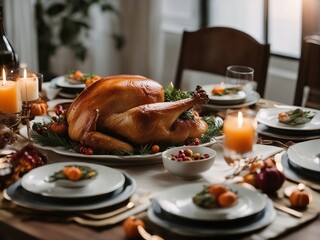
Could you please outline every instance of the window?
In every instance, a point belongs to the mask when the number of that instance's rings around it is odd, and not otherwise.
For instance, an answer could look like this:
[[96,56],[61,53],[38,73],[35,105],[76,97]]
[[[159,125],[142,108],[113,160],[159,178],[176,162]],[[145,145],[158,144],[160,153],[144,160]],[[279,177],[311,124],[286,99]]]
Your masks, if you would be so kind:
[[224,26],[236,28],[249,34],[254,37],[257,41],[270,43],[271,47],[271,53],[287,57],[298,58],[300,56],[302,24],[302,0],[209,0],[208,26]]

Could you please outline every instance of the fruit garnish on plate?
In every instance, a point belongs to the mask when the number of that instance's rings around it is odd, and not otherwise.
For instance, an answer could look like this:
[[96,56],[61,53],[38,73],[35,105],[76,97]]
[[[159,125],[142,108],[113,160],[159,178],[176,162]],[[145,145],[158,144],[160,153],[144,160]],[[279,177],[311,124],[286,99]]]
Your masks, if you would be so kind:
[[87,86],[87,80],[89,85],[95,81],[96,81],[102,78],[101,77],[97,75],[93,74],[85,73],[81,72],[83,71],[77,70],[65,76],[66,80],[71,83],[76,84],[86,84]]
[[220,85],[213,88],[211,92],[212,94],[212,95],[216,96],[231,95],[237,94],[241,89],[238,87],[225,87],[224,84],[220,84]]
[[193,203],[200,207],[208,209],[217,208],[226,208],[230,207],[235,204],[238,198],[238,194],[233,191],[226,186],[221,184],[213,184],[205,187],[193,197]]
[[49,176],[46,180],[49,182],[54,182],[60,180],[80,181],[83,180],[95,178],[97,175],[97,171],[88,166],[78,165],[67,165],[62,169]]
[[315,113],[313,113],[310,111],[304,111],[303,109],[299,108],[284,112],[282,112],[278,114],[278,118],[279,122],[289,125],[294,126],[301,125],[306,123],[312,120],[312,119],[315,115]]

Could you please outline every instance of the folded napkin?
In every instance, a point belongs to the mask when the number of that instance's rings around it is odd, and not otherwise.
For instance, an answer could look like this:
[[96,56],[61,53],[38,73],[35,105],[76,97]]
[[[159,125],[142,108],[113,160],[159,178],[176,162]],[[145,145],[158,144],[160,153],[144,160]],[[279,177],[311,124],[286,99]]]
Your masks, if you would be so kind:
[[61,88],[57,88],[56,85],[51,82],[44,82],[42,85],[42,92],[43,96],[50,100],[52,100],[56,98],[60,92],[61,90]]
[[[209,170],[204,173],[203,174],[203,178],[205,178],[208,182],[215,183],[223,182],[225,180],[225,176],[229,175],[233,172],[233,168],[227,165],[227,164],[224,159],[223,154],[223,148],[222,143],[219,142],[213,145],[213,149],[215,149],[217,153],[216,159],[213,165]],[[283,148],[267,145],[255,144],[253,150],[253,155],[263,160],[275,155],[276,154],[284,150]]]

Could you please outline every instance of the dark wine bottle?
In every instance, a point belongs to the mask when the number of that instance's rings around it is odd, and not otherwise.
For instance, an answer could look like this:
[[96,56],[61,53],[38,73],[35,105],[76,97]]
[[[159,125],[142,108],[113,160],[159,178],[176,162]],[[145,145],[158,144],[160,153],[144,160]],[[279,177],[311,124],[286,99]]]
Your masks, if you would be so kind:
[[0,70],[2,71],[3,67],[6,70],[7,74],[13,74],[15,70],[16,71],[17,71],[19,67],[19,63],[18,58],[11,44],[7,38],[5,34],[4,27],[4,21],[3,8],[2,1],[0,1]]

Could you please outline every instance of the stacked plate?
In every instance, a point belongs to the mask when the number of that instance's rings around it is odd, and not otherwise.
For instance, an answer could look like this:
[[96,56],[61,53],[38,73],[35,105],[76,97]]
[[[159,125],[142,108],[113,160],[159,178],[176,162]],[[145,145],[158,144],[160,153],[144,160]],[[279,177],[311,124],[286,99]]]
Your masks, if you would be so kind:
[[257,114],[257,120],[259,123],[257,130],[259,134],[267,136],[281,139],[292,140],[308,140],[320,138],[320,111],[314,109],[304,108],[303,107],[303,111],[309,111],[315,114],[311,121],[301,125],[293,126],[282,123],[278,121],[278,116],[280,113],[287,112],[298,107],[289,107],[287,108],[275,108],[261,109]]
[[[260,98],[260,96],[256,91],[252,91],[252,92],[248,94],[243,91],[238,91],[238,92],[234,94],[220,95],[214,95],[213,96],[212,91],[215,87],[219,87],[221,85],[214,84],[210,84],[208,85],[204,85],[203,88],[207,93],[209,97],[209,103],[205,105],[205,108],[214,109],[239,108],[252,105],[256,103]],[[236,87],[236,85],[228,84],[224,84],[225,89],[226,88],[232,88]]]
[[282,163],[285,171],[285,175],[290,179],[298,182],[303,181],[308,185],[319,190],[320,188],[320,138],[315,140],[311,140],[295,144],[289,147],[287,151],[287,154],[283,155],[282,159]]
[[[118,170],[96,164],[73,162],[65,162],[46,165],[32,170],[4,191],[5,198],[12,201],[18,205],[32,209],[50,211],[84,211],[98,209],[115,205],[127,200],[136,190],[136,182],[128,175]],[[78,165],[87,166],[97,171],[98,173],[97,177],[90,183],[86,186],[82,187],[72,188],[61,187],[52,182],[47,182],[45,178],[62,169],[68,165]]]
[[233,235],[246,233],[254,231],[264,227],[268,225],[272,222],[276,215],[272,202],[263,195],[257,192],[238,185],[228,185],[231,190],[237,193],[238,197],[237,201],[231,208],[224,208],[204,209],[194,204],[192,198],[204,188],[203,183],[197,183],[195,184],[188,184],[181,186],[173,187],[162,192],[154,196],[151,207],[148,210],[148,216],[151,221],[160,226],[181,235],[190,236],[207,237]]
[[83,83],[70,83],[70,82],[66,80],[65,76],[60,76],[51,80],[51,84],[58,88],[62,89],[61,90],[58,94],[62,97],[69,98],[75,98],[77,94],[78,94],[85,88],[85,84]]

